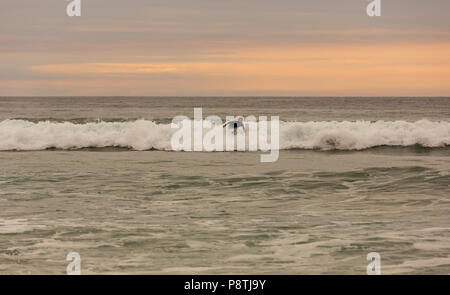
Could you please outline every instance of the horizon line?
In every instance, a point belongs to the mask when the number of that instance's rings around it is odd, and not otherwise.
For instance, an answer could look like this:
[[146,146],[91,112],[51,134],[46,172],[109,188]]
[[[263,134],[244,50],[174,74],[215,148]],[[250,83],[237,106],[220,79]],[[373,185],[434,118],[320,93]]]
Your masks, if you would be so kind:
[[302,95],[227,95],[223,96],[217,95],[188,95],[184,96],[176,95],[113,95],[5,95],[0,95],[0,98],[34,98],[51,97],[53,98],[58,97],[65,98],[88,97],[98,97],[125,98],[129,97],[138,98],[140,97],[145,98],[190,98],[194,97],[203,98],[278,98],[276,97],[283,98],[450,98],[450,95],[436,96],[437,95],[431,96],[415,96],[397,95],[399,96],[391,95],[374,96],[360,95],[355,95],[347,96],[343,95],[333,96],[324,96]]

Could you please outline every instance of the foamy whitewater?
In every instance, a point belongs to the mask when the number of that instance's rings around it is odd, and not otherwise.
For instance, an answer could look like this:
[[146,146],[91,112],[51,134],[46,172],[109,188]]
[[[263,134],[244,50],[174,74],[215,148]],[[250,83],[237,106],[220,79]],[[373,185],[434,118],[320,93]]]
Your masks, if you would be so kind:
[[[81,124],[75,124],[71,122],[58,122],[44,121],[36,123],[24,120],[5,120],[0,123],[0,150],[42,150],[51,148],[62,149],[98,148],[113,147],[129,148],[135,150],[171,150],[171,136],[177,129],[171,128],[171,124],[160,124],[147,120],[140,120],[125,122],[96,122]],[[446,121],[435,122],[427,120],[421,120],[416,122],[396,121],[357,121],[353,122],[347,121],[338,122],[334,121],[310,122],[280,122],[280,149],[317,149],[328,150],[332,149],[345,150],[360,150],[380,146],[405,146],[419,145],[425,147],[443,147],[450,144],[450,122]],[[209,131],[205,129],[204,134]],[[268,135],[270,140],[270,129]]]
[[[450,98],[362,97],[230,97],[0,97],[0,274],[66,274],[68,253],[75,251],[81,255],[81,274],[367,274],[367,253],[376,252],[381,256],[382,274],[450,274]],[[261,163],[262,152],[172,152],[171,140],[176,128],[171,128],[172,119],[179,116],[195,119],[195,107],[202,107],[202,119],[215,115],[223,120],[228,116],[280,117],[278,160]],[[225,141],[233,130],[226,127],[223,131]],[[245,138],[249,139],[250,125],[246,124]],[[209,129],[202,129],[207,143]]]

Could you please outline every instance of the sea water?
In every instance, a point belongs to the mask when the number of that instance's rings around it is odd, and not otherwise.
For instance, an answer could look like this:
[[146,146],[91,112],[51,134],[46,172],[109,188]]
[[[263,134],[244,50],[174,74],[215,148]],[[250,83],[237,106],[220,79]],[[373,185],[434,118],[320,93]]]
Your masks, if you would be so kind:
[[[1,97],[0,105],[0,274],[65,274],[68,262],[65,257],[72,250],[80,254],[82,274],[229,274],[366,274],[368,252],[380,253],[383,274],[411,273],[450,274],[450,98],[379,98],[335,97],[313,98],[279,97],[239,97],[229,98],[207,97]],[[275,163],[260,163],[260,152],[173,152],[170,145],[172,119],[177,115],[192,116],[194,107],[202,107],[204,116],[280,116],[280,155]]]

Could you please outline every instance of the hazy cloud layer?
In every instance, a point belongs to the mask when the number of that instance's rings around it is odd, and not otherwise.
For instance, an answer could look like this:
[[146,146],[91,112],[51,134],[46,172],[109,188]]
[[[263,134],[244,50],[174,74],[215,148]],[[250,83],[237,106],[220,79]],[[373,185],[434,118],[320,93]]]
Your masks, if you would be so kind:
[[282,0],[278,1],[256,0],[165,0],[157,1],[143,0],[125,1],[103,0],[82,0],[82,16],[70,18],[65,13],[67,1],[57,0],[3,0],[0,5],[0,95],[250,95],[450,95],[450,38],[450,1],[442,0],[425,1],[415,0],[382,0],[382,17],[369,18],[365,12],[367,0]]

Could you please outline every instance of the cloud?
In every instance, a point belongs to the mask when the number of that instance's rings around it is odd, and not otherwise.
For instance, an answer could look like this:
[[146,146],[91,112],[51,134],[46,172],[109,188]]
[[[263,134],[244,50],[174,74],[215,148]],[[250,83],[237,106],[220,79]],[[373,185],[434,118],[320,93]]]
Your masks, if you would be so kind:
[[368,18],[365,12],[367,1],[361,0],[338,1],[334,0],[287,0],[280,2],[269,0],[189,1],[183,0],[85,1],[81,18],[69,18],[65,13],[66,0],[56,4],[54,0],[3,0],[4,12],[0,20],[0,95],[11,94],[43,95],[49,94],[100,95],[120,94],[151,95],[191,95],[202,94],[215,95],[263,93],[286,93],[302,95],[398,95],[408,93],[450,95],[450,65],[449,24],[450,0],[425,1],[413,0],[386,1],[383,5],[381,18]]
[[54,64],[33,66],[29,68],[33,71],[44,73],[75,74],[107,74],[111,73],[116,74],[124,74],[131,73],[135,74],[168,73],[174,73],[178,71],[174,65],[168,64],[150,64],[128,63],[82,63],[78,64]]

